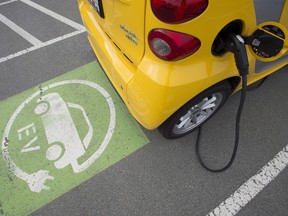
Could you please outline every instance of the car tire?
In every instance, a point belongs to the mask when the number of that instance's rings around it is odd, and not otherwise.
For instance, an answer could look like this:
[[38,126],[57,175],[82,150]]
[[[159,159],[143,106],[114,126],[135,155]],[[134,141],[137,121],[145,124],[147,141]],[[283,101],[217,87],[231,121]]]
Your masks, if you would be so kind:
[[231,93],[231,86],[228,81],[223,81],[207,89],[192,99],[183,106],[178,110],[161,125],[158,129],[163,136],[168,139],[173,139],[178,138],[190,133],[198,128],[210,119],[224,104]]

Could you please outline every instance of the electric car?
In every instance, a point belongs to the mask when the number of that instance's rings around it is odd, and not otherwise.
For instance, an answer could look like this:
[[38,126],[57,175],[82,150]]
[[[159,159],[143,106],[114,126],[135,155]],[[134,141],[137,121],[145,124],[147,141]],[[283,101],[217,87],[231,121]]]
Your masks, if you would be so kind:
[[158,129],[165,138],[177,138],[191,132],[204,123],[218,111],[225,102],[230,94],[242,89],[241,78],[235,65],[235,57],[226,47],[226,35],[233,34],[245,39],[250,68],[248,78],[248,85],[262,79],[287,64],[288,60],[287,49],[288,1],[284,0],[171,0],[78,0],[79,10],[84,24],[88,33],[88,38],[97,58],[108,77],[134,117],[147,129]]

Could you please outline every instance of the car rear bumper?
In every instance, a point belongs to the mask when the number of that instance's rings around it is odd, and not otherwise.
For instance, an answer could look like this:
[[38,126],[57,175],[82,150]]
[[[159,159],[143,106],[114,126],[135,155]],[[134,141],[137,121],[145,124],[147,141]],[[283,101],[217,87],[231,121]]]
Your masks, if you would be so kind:
[[[151,101],[155,98],[163,97],[163,91],[167,87],[160,85],[158,85],[146,76],[144,77],[147,89],[140,89],[135,85],[129,85],[135,77],[135,74],[144,73],[130,61],[117,47],[97,22],[98,15],[94,9],[87,0],[79,0],[78,3],[83,23],[87,29],[88,35],[88,39],[96,55],[98,60],[106,74],[131,113],[142,125],[148,129],[153,129],[159,126],[163,121],[163,117],[159,119],[159,105],[157,111],[157,101],[151,108]],[[150,96],[149,90],[153,85],[157,86]],[[152,100],[147,101],[148,97]],[[135,107],[134,103],[138,103]],[[129,95],[131,96],[129,100]]]

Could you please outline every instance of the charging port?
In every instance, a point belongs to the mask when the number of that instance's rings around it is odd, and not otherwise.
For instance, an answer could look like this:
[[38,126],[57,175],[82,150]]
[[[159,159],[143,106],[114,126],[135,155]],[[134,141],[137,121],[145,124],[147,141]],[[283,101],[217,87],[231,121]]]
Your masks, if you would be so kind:
[[227,50],[225,47],[225,43],[223,39],[230,33],[233,33],[237,35],[242,33],[243,25],[241,21],[240,20],[236,20],[232,22],[231,22],[224,27],[219,33],[215,39],[212,45],[212,54],[216,56],[221,56],[227,52]]

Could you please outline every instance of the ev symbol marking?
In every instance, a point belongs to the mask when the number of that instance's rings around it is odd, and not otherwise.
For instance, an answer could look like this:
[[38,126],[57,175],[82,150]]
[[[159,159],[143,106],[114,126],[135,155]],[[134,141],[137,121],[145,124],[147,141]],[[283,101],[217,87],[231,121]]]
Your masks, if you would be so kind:
[[[30,130],[29,130],[30,128],[35,135],[36,131],[37,133],[35,125],[33,122],[32,124],[30,124],[22,128],[17,131],[18,135],[19,142],[20,140],[21,142],[23,138],[22,133],[25,132],[25,135],[28,136],[30,135]],[[22,153],[27,152],[35,151],[40,149],[40,146],[29,147],[38,140],[38,137],[36,136],[24,146],[21,151]]]
[[[4,130],[4,134],[2,140],[2,154],[8,168],[12,173],[20,179],[26,182],[30,190],[38,193],[44,190],[50,189],[48,180],[53,180],[56,178],[49,173],[54,170],[39,169],[32,172],[25,171],[19,167],[23,164],[17,165],[12,158],[14,155],[8,150],[15,145],[19,145],[23,146],[20,151],[21,154],[37,153],[46,150],[46,159],[53,162],[54,167],[58,170],[63,169],[71,165],[73,173],[79,173],[84,171],[100,157],[108,145],[113,135],[116,123],[116,113],[113,100],[107,91],[102,87],[96,83],[85,80],[66,80],[51,84],[34,93],[29,97],[18,107],[9,120]],[[62,95],[57,91],[58,87],[72,86],[83,86],[91,90],[96,91],[101,100],[106,102],[107,110],[109,118],[103,139],[97,141],[93,126],[84,107],[88,104],[78,104],[71,101],[66,101]],[[31,122],[24,124],[16,129],[17,140],[10,139],[14,122],[25,113],[25,106],[32,107],[32,112],[36,119]],[[81,117],[81,121],[85,123],[85,132],[79,133],[79,127],[77,128],[78,121],[73,120],[72,112],[77,112]],[[99,147],[87,156],[87,151],[91,145],[92,139],[94,147],[95,142],[99,144]],[[44,131],[44,135],[40,137],[39,133],[43,132],[38,126],[40,122]],[[86,156],[84,161],[82,156]],[[99,119],[102,116],[98,115]]]

